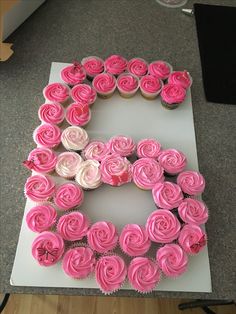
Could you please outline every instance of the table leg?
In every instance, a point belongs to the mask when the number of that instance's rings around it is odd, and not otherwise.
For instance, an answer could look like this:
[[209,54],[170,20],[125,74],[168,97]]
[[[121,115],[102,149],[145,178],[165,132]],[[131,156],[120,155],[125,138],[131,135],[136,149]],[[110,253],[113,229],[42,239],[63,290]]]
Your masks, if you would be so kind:
[[10,294],[8,293],[6,293],[3,298],[1,303],[0,304],[0,312],[1,314],[4,309],[7,303],[10,296]]
[[235,304],[233,300],[194,300],[196,301],[185,302],[187,303],[182,303],[178,305],[179,310],[183,310],[188,309],[200,307],[206,314],[216,314],[215,312],[210,309],[209,308],[208,306],[224,305]]

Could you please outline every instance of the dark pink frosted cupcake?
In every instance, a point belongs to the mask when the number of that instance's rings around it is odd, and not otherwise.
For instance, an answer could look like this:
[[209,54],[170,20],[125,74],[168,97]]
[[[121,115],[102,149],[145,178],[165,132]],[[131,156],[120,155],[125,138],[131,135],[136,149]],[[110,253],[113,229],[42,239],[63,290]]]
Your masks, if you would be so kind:
[[52,197],[55,191],[55,183],[52,177],[43,175],[33,175],[27,179],[24,189],[26,197],[33,201],[37,202],[41,202],[50,200]]
[[177,183],[181,188],[184,193],[188,195],[193,196],[199,195],[204,192],[205,186],[205,180],[201,173],[200,173],[197,171],[183,171],[185,172],[180,173],[177,178]]
[[127,65],[127,70],[132,74],[138,76],[136,77],[141,77],[147,74],[148,70],[148,65],[146,61],[144,59],[140,58],[134,58],[130,60]]
[[95,90],[90,85],[86,84],[79,84],[75,86],[74,86],[71,91],[71,95],[72,99],[76,102],[83,103],[85,103],[89,105],[92,105],[95,101],[97,97],[97,94]]
[[78,103],[74,103],[70,104],[66,111],[66,119],[69,124],[73,126],[82,126],[87,125],[91,118],[91,112],[87,103],[79,102]]
[[82,65],[75,61],[73,65],[66,66],[66,67],[62,69],[60,76],[61,74],[61,79],[66,83],[71,86],[81,83],[85,80],[86,76],[86,74],[85,70]]
[[28,212],[26,216],[26,221],[28,228],[32,230],[34,232],[39,232],[39,233],[50,229],[51,227],[55,225],[57,217],[57,213],[54,207],[50,204],[45,203],[45,204],[40,205],[32,207]]
[[40,147],[51,148],[55,148],[60,144],[61,140],[61,131],[59,127],[58,126],[47,123],[44,123],[36,128],[33,133],[33,138],[36,144]]
[[74,183],[69,182],[61,185],[56,188],[55,196],[54,197],[54,201],[58,208],[62,210],[67,210],[81,205],[84,199],[84,195],[83,191],[79,186]]
[[142,96],[146,98],[147,99],[155,99],[160,93],[162,89],[163,84],[161,80],[152,75],[146,75],[142,77],[140,81],[140,88]]
[[46,103],[41,105],[38,111],[38,115],[40,120],[43,122],[47,123],[56,124],[60,125],[63,121],[64,119],[64,110],[60,103],[55,102],[53,103]]
[[181,203],[183,199],[183,194],[179,185],[176,184],[171,182],[166,181],[161,183],[158,183],[153,187],[152,192],[153,199],[156,205],[160,208],[170,210],[178,207]]
[[190,72],[184,71],[175,71],[171,73],[168,79],[168,83],[172,84],[179,85],[186,89],[190,87],[192,83],[192,79],[189,73]]
[[135,95],[139,87],[139,82],[138,77],[134,76],[133,74],[127,73],[123,73],[119,75],[117,79],[117,88],[121,96],[125,98],[129,98]]
[[123,57],[119,55],[112,55],[106,59],[104,63],[104,65],[105,71],[116,76],[120,75],[120,74],[126,70],[127,66],[127,60]]
[[175,109],[185,100],[186,96],[186,90],[181,85],[171,84],[167,83],[169,84],[164,85],[164,86],[161,92],[161,102],[163,106],[164,107],[168,109]]
[[83,66],[86,72],[87,76],[88,79],[91,80],[97,75],[103,72],[104,70],[104,62],[101,58],[94,56],[90,56],[82,59],[81,63]]
[[159,153],[158,158],[158,160],[160,164],[168,175],[176,175],[185,169],[187,164],[187,160],[185,155],[182,152],[175,149],[166,149],[168,150],[163,150]]
[[68,99],[69,99],[70,93],[69,87],[67,85],[60,83],[51,83],[44,88],[43,93],[44,96],[46,100],[53,102],[58,102],[62,104],[65,104]]
[[207,237],[205,232],[198,226],[194,224],[186,224],[182,229],[179,235],[178,241],[181,246],[184,250],[186,252],[190,254],[196,254],[200,252],[206,245],[207,241]]
[[185,222],[191,224],[195,224],[199,225],[204,224],[207,222],[208,218],[208,209],[205,204],[205,203],[199,200],[191,198],[185,198],[181,203],[178,208],[178,212],[181,219]]
[[93,87],[99,96],[103,98],[110,98],[113,94],[116,88],[116,80],[114,76],[112,74],[108,73],[101,73],[95,77],[92,83]]
[[149,74],[150,74],[162,80],[166,80],[169,76],[172,71],[172,66],[168,63],[164,61],[160,60],[156,61],[155,61],[149,64],[148,71],[149,69]]
[[161,145],[157,140],[153,139],[143,139],[137,143],[136,153],[139,159],[140,158],[152,158],[156,159],[158,156],[161,149]]

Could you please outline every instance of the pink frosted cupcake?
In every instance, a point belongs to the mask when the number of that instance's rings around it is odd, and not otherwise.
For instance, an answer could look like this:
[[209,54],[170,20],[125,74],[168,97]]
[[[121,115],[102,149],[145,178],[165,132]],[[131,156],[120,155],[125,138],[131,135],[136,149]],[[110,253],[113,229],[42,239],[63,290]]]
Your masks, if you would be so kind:
[[157,243],[169,243],[177,239],[178,238],[181,226],[180,223],[174,214],[173,214],[168,210],[161,209],[159,210],[153,211],[149,217],[148,218],[146,224],[146,229],[148,233],[150,240]]
[[148,190],[152,189],[155,185],[156,183],[165,181],[164,180],[164,171],[163,169],[157,161],[151,158],[142,158],[140,159],[135,161],[132,168],[133,180],[134,183],[141,189]]
[[156,257],[157,262],[159,266],[163,272],[167,277],[173,277],[175,278],[181,275],[187,270],[188,260],[187,254],[185,253],[179,245],[175,244],[167,244],[157,250]]
[[101,184],[102,183],[101,178],[100,164],[98,161],[94,160],[88,160],[90,159],[87,160],[82,162],[76,174],[75,179],[76,181],[83,189],[90,190],[98,188]]
[[120,75],[123,72],[125,72],[127,65],[127,60],[123,57],[119,55],[112,55],[106,59],[104,63],[104,65],[105,71],[116,76]]
[[84,198],[84,194],[82,189],[80,187],[73,183],[66,183],[57,187],[54,198],[55,203],[58,208],[65,211],[69,209],[73,209],[75,207],[80,206],[83,202]]
[[122,250],[124,252],[130,256],[134,257],[143,255],[148,252],[149,249],[151,245],[151,242],[148,236],[148,234],[146,230],[143,226],[136,224],[127,224],[122,230],[119,239],[119,243]]
[[26,221],[28,228],[34,232],[38,232],[39,233],[47,230],[51,228],[56,223],[57,215],[55,208],[52,205],[44,203],[46,204],[36,206],[31,208],[27,214],[26,217]]
[[164,61],[159,60],[151,63],[150,64],[148,68],[149,74],[150,74],[162,80],[166,80],[170,75],[170,74],[172,71],[172,66],[168,63]]
[[120,257],[115,255],[111,255],[109,256],[104,256],[100,257],[96,264],[95,269],[95,276],[97,283],[99,286],[102,292],[106,294],[110,294],[120,289],[124,282],[126,278],[127,273],[127,269],[124,260]]
[[60,217],[60,218],[57,225],[57,230],[63,239],[70,241],[75,241],[80,240],[84,237],[85,237],[87,233],[89,228],[89,224],[90,224],[88,219],[85,215],[80,212],[76,211],[64,215]]
[[151,292],[160,281],[161,277],[161,273],[157,264],[152,260],[146,257],[136,257],[131,261],[129,266],[128,269],[128,278],[131,285],[135,290],[142,293],[146,293]]
[[107,145],[110,152],[110,153],[114,154],[112,153],[118,154],[123,157],[128,157],[132,155],[133,155],[136,146],[132,138],[131,137],[127,137],[122,135],[112,137],[108,142]]
[[158,156],[161,149],[161,144],[157,141],[154,139],[144,139],[140,141],[137,143],[136,153],[139,158],[152,158],[156,159]]
[[70,92],[69,87],[64,84],[60,83],[53,83],[46,86],[43,91],[43,94],[46,100],[53,102],[58,102],[62,104],[65,104],[69,98],[70,94]]
[[107,144],[101,141],[91,141],[84,149],[82,152],[82,155],[84,159],[92,159],[101,162],[101,160],[105,158],[109,153],[109,148],[108,150]]
[[148,70],[148,66],[147,62],[143,59],[139,58],[133,58],[128,62],[127,67],[128,71],[132,74],[135,75],[140,78],[141,77],[147,74]]
[[195,171],[185,171],[181,173],[180,173],[177,178],[177,184],[181,187],[182,191],[188,195],[193,196],[199,195],[204,192],[205,186],[205,180],[204,178],[199,172]]
[[33,171],[35,171],[39,173],[52,173],[55,168],[57,161],[57,156],[51,149],[45,148],[36,148],[29,153],[27,160],[23,162],[23,165],[27,168]]
[[153,199],[156,205],[160,208],[170,210],[178,207],[181,203],[183,198],[183,194],[180,187],[176,184],[171,182],[166,181],[162,183],[157,183],[152,190],[152,193]]
[[90,56],[82,59],[81,63],[83,66],[86,72],[87,76],[88,79],[91,80],[97,75],[103,72],[104,70],[104,62],[101,58],[94,56]]
[[60,74],[61,75],[61,79],[66,83],[71,86],[81,83],[85,80],[86,76],[86,74],[85,70],[82,65],[75,61],[73,65],[65,66],[67,67],[63,68]]
[[69,124],[73,126],[85,126],[90,121],[91,117],[91,112],[87,103],[79,102],[78,103],[74,103],[70,104],[66,111],[66,119]]
[[164,85],[164,86],[161,92],[161,102],[163,106],[164,107],[168,109],[175,109],[185,100],[186,96],[186,91],[181,85],[171,84],[167,83],[169,84]]
[[185,222],[191,224],[195,224],[199,225],[204,224],[207,222],[208,218],[208,210],[206,206],[203,202],[196,199],[189,198],[185,198],[181,203],[178,208],[178,212],[181,219]]
[[57,263],[61,258],[64,252],[64,242],[62,238],[59,234],[47,231],[40,233],[35,239],[32,244],[32,254],[33,256],[41,266],[51,266]]
[[107,253],[107,252],[112,250],[117,246],[118,238],[118,233],[116,228],[115,225],[110,222],[102,221],[94,223],[87,233],[87,240],[90,247],[95,251],[99,253]]
[[135,76],[135,75],[128,73],[123,73],[122,75],[121,73],[117,79],[117,88],[121,96],[125,98],[129,98],[135,95],[139,87],[139,82],[138,77]]
[[193,224],[186,224],[182,229],[179,236],[178,241],[181,246],[184,250],[186,252],[190,254],[196,254],[200,252],[205,246],[207,241],[206,233],[198,226]]
[[163,84],[161,80],[152,75],[146,75],[142,77],[140,81],[140,88],[142,96],[149,100],[150,99],[155,99],[160,93],[162,89]]
[[55,148],[60,144],[61,140],[61,131],[59,127],[58,126],[47,123],[46,123],[39,126],[34,130],[33,134],[33,138],[36,144],[40,147],[51,148]]
[[186,89],[190,87],[192,84],[192,79],[190,75],[187,71],[175,71],[171,73],[168,79],[168,83],[172,84],[179,85]]
[[158,160],[160,164],[164,169],[166,174],[173,176],[178,174],[179,173],[184,170],[187,164],[187,160],[185,155],[182,152],[175,149],[166,149],[168,150],[163,150],[159,153],[158,158]]
[[101,73],[94,78],[92,83],[93,87],[99,96],[103,98],[109,98],[113,95],[116,88],[116,81],[115,77],[111,74],[107,73]]
[[53,103],[45,103],[41,105],[38,111],[38,115],[40,120],[43,122],[52,124],[56,124],[60,125],[63,122],[64,118],[64,110],[60,103],[55,102]]
[[79,84],[75,86],[74,86],[71,91],[71,95],[72,99],[76,102],[83,103],[87,103],[85,104],[91,105],[96,101],[97,95],[96,91],[89,85],[87,84]]
[[72,151],[80,151],[84,149],[88,143],[89,142],[89,138],[87,133],[83,128],[76,126],[70,126],[63,131],[61,137],[61,141],[65,149]]
[[132,166],[130,162],[124,157],[119,156],[121,155],[115,154],[111,154],[113,155],[109,155],[102,160],[100,168],[101,171],[102,181],[103,182],[110,185],[114,186],[118,186],[131,182],[132,178]]
[[51,177],[43,175],[33,175],[27,179],[24,189],[26,197],[33,201],[37,202],[41,202],[50,200],[52,197],[55,191],[55,183]]
[[63,152],[65,153],[62,153],[58,156],[58,160],[55,169],[58,175],[65,178],[70,179],[74,178],[79,169],[80,166],[83,161],[82,157],[78,154],[74,152]]
[[89,248],[80,246],[82,247],[77,247],[69,249],[65,254],[62,261],[62,266],[63,270],[68,276],[73,278],[76,279],[83,279],[88,277],[93,272],[95,267],[96,261],[93,251]]

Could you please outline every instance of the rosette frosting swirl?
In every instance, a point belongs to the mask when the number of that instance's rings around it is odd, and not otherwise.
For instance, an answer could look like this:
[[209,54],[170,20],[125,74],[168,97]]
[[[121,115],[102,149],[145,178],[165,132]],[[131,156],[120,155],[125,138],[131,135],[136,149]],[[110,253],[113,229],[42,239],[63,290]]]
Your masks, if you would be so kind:
[[90,85],[86,84],[79,84],[75,86],[74,86],[71,91],[71,95],[72,99],[76,102],[80,102],[85,103],[89,105],[93,104],[95,101],[97,96],[96,92]]
[[105,158],[109,153],[109,148],[108,150],[107,144],[101,141],[91,141],[84,149],[82,152],[82,155],[84,159],[92,159],[101,162],[101,160]]
[[78,154],[74,152],[63,152],[65,153],[61,153],[58,157],[58,160],[56,166],[56,171],[58,174],[59,175],[65,178],[73,178],[76,174],[78,171],[80,166],[83,161],[82,157]]
[[57,205],[59,209],[66,210],[71,209],[77,206],[81,205],[84,199],[84,195],[83,191],[80,187],[73,183],[67,183],[60,185],[56,190],[54,200],[55,204]]
[[152,75],[144,75],[140,80],[140,88],[144,93],[151,94],[156,94],[161,91],[163,83],[162,85],[162,83],[159,79]]
[[54,103],[45,103],[40,106],[38,113],[39,118],[42,122],[54,124],[60,124],[64,119],[64,110],[60,103],[56,102],[52,102]]
[[148,68],[150,74],[160,79],[164,80],[168,78],[172,70],[171,66],[166,62],[164,61],[159,60],[151,63],[150,64]]
[[181,203],[178,208],[178,212],[181,219],[185,222],[191,224],[196,224],[198,225],[206,223],[208,219],[208,210],[206,206],[203,202],[196,199],[189,198],[185,198]]
[[121,135],[117,136],[115,136],[110,139],[107,144],[110,153],[115,153],[120,155],[121,156],[126,157],[130,156],[134,153],[135,149],[135,144],[132,138]]
[[85,80],[86,76],[86,74],[85,70],[82,65],[77,62],[73,63],[75,64],[66,67],[62,69],[61,73],[61,77],[64,82],[70,85],[73,85],[81,83]]
[[168,83],[172,84],[181,85],[182,87],[186,89],[190,87],[192,83],[192,79],[190,75],[187,71],[175,71],[171,73],[168,79]]
[[128,62],[127,67],[129,72],[139,77],[146,75],[147,71],[148,71],[148,66],[147,62],[143,59],[139,58],[133,58]]
[[186,95],[186,91],[181,85],[171,84],[169,83],[165,85],[164,86],[161,92],[161,94],[162,100],[169,104],[177,104],[182,103],[185,99]]
[[114,75],[118,75],[125,71],[127,66],[127,60],[123,57],[119,55],[112,55],[106,59],[104,63],[105,71]]
[[177,183],[181,188],[183,192],[188,194],[189,195],[198,195],[202,193],[204,191],[205,187],[205,180],[204,178],[199,172],[195,171],[185,171],[181,173],[180,173],[177,178]]
[[44,205],[40,205],[32,207],[26,216],[26,221],[27,225],[32,231],[41,233],[39,232],[45,231],[50,228],[56,223],[57,215],[55,208],[49,204],[42,204]]
[[87,189],[94,189],[101,185],[101,177],[100,164],[98,161],[94,160],[89,160],[89,159],[81,163],[75,178],[76,181],[82,188]]
[[25,189],[25,195],[30,199],[33,201],[37,202],[46,201],[50,199],[53,195],[55,190],[55,184],[52,178],[48,176],[42,175],[33,175],[26,180],[24,191]]
[[25,166],[29,169],[40,173],[48,173],[54,170],[56,165],[57,160],[57,156],[51,149],[45,148],[36,148],[29,153],[27,160],[23,162],[24,166]]
[[49,100],[49,101],[62,103],[66,101],[69,97],[69,89],[65,84],[57,83],[53,83],[48,85],[44,88],[43,92],[45,99]]
[[83,126],[85,125],[90,121],[91,117],[91,112],[87,103],[79,102],[78,103],[74,103],[70,104],[66,111],[66,119],[69,124],[73,126]]
[[140,158],[146,157],[149,158],[157,158],[161,149],[161,144],[157,141],[154,139],[144,139],[140,141],[139,141],[137,145],[137,156]]
[[103,72],[104,70],[104,62],[102,59],[95,56],[90,56],[90,57],[83,58],[81,62],[88,75],[88,76],[93,77]]
[[53,148],[60,144],[61,140],[61,131],[59,127],[58,126],[47,123],[44,123],[36,128],[33,134],[33,137],[36,144],[40,147]]
[[174,175],[179,173],[184,170],[187,164],[187,160],[184,154],[181,152],[175,149],[169,149],[165,150],[162,150],[158,156],[158,160],[161,165],[168,174]]
[[133,92],[134,92],[137,90],[139,86],[139,82],[137,77],[129,73],[124,73],[119,76],[117,80],[117,87],[119,91],[128,93]]
[[76,126],[72,126],[67,128],[62,132],[61,139],[62,143],[65,148],[69,150],[73,150],[77,151],[81,150],[88,144],[89,140],[88,134],[87,133],[83,128]]
[[116,87],[116,80],[114,76],[108,73],[102,73],[95,76],[95,77],[92,84],[94,88],[98,93],[103,94],[108,94],[114,91]]
[[179,235],[178,241],[181,246],[184,250],[186,252],[190,254],[196,254],[198,253],[205,247],[207,240],[206,234],[204,232],[198,225],[192,224],[186,224],[182,229]]
[[180,187],[176,184],[171,182],[164,181],[166,182],[161,183],[157,183],[152,190],[152,193],[154,201],[157,206],[161,208],[170,210],[179,206],[183,198],[183,194]]

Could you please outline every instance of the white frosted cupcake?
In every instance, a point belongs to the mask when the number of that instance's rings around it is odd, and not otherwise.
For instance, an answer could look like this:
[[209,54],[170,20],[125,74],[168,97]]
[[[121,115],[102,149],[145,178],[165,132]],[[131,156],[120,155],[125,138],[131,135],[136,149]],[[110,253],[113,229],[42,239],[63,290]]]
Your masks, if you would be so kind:
[[80,165],[83,161],[82,157],[78,154],[74,152],[64,152],[64,153],[59,154],[57,162],[56,167],[55,169],[58,175],[65,178],[70,179],[74,178],[79,169]]
[[101,179],[100,163],[98,161],[94,160],[86,160],[80,164],[78,171],[77,171],[75,179],[78,184],[83,188],[87,190],[94,189],[100,186],[102,182]]
[[61,141],[63,145],[67,150],[74,151],[80,151],[85,148],[89,141],[89,138],[87,133],[83,128],[76,126],[70,126],[63,131],[61,137]]

